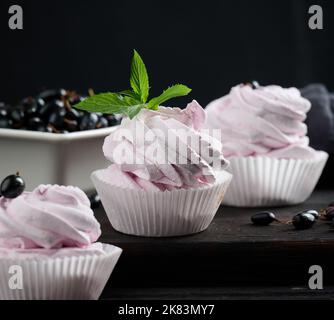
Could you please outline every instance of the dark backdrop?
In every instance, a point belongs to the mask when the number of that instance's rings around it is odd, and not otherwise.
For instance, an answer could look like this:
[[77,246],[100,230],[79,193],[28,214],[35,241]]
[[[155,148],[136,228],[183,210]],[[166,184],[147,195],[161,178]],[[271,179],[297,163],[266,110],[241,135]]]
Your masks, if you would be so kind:
[[[21,97],[36,93],[43,87],[65,87],[84,91],[91,86],[97,91],[125,89],[128,85],[129,64],[133,48],[137,49],[143,57],[149,71],[153,93],[158,94],[165,86],[178,82],[186,84],[193,89],[191,98],[195,98],[204,106],[211,100],[228,92],[231,86],[249,79],[256,79],[263,84],[275,83],[285,86],[302,86],[310,82],[323,82],[330,88],[334,88],[333,68],[334,64],[334,5],[333,1],[279,0],[266,1],[252,0],[163,1],[61,0],[0,0],[0,34],[1,38],[0,53],[0,99],[13,103]],[[13,4],[22,4],[24,12],[24,31],[11,31],[8,27],[8,7]],[[311,4],[321,4],[324,11],[324,31],[311,31],[308,27],[308,9]],[[179,104],[185,104],[191,97],[178,99]]]

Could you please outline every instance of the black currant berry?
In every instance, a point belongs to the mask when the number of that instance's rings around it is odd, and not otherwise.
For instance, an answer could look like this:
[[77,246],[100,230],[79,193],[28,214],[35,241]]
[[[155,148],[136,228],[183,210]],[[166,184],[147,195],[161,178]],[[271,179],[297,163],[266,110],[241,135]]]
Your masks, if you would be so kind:
[[59,108],[51,113],[48,119],[48,123],[56,127],[62,127],[64,123],[64,117],[66,113],[66,112],[65,108]]
[[40,131],[36,129],[42,127],[43,127],[43,121],[38,117],[34,117],[30,118],[27,122],[27,127],[29,130],[33,130]]
[[312,210],[307,210],[300,213],[304,213],[313,215],[316,220],[320,217],[320,213],[318,211],[311,209]]
[[37,113],[38,108],[36,104],[35,104],[33,105],[32,105],[28,107],[24,110],[25,116],[25,118],[29,118],[36,115]]
[[89,198],[91,204],[91,208],[94,209],[96,209],[100,207],[101,205],[101,201],[99,195],[97,193],[93,193],[95,194],[92,194]]
[[254,225],[257,225],[266,226],[277,220],[274,213],[270,212],[259,212],[251,217],[251,220]]
[[66,111],[65,107],[64,109],[64,104],[62,101],[58,100],[54,100],[47,103],[39,109],[39,113],[40,117],[46,120],[50,117],[51,114],[60,110],[64,110],[61,112],[65,113]]
[[25,188],[25,183],[23,179],[17,174],[15,175],[11,175],[6,177],[2,182],[0,188],[0,193],[3,197],[12,199],[17,197],[22,194]]
[[67,111],[65,118],[69,120],[74,120],[78,121],[82,115],[79,111],[75,109],[70,109],[72,110]]
[[27,130],[32,130],[42,132],[64,133],[85,130],[90,130],[114,126],[119,124],[121,118],[112,114],[90,113],[73,108],[77,104],[86,98],[73,91],[67,91],[63,89],[50,89],[42,92],[36,96],[30,96],[22,99],[17,107],[11,108],[4,103],[0,101],[0,128]]
[[324,216],[325,219],[329,221],[332,221],[334,218],[334,205],[333,207],[329,207],[325,209]]
[[45,104],[39,108],[39,116],[43,118],[43,119],[47,119],[50,114],[53,110],[53,104],[51,103],[47,103]]
[[115,116],[111,114],[105,114],[104,116],[108,121],[108,125],[110,126],[114,126],[119,124],[119,122]]
[[98,122],[96,126],[96,128],[100,129],[101,128],[105,128],[109,127],[109,123],[107,119],[105,117],[101,116],[100,115]]
[[37,129],[36,127],[36,131],[44,132],[53,133],[53,130],[51,126],[47,125],[48,126],[43,125],[41,127],[40,125]]
[[78,126],[78,122],[75,120],[69,120],[65,118],[64,121],[64,123],[65,129],[69,131],[69,132],[73,132],[78,131],[79,127]]
[[94,113],[88,113],[84,115],[85,116],[81,119],[80,126],[80,130],[90,130],[95,129],[99,119],[98,120],[98,116]]
[[53,132],[51,131],[53,130],[49,131],[47,126],[46,128],[44,125],[39,125],[41,126],[37,126],[34,130],[40,132],[49,132]]
[[248,85],[252,87],[252,89],[256,89],[260,87],[259,83],[257,81],[251,80],[253,81],[249,81],[243,84]]
[[11,110],[10,109],[9,115],[14,124],[16,124],[18,125],[23,123],[25,118],[25,116],[23,110],[20,108],[15,108]]
[[24,97],[21,101],[21,105],[25,108],[28,107],[32,105],[34,101],[34,98],[30,96],[25,98]]
[[29,118],[36,115],[37,112],[39,108],[38,102],[32,97],[26,97],[28,98],[24,98],[21,102],[23,109],[24,115],[25,113],[25,118]]
[[294,226],[296,230],[303,230],[310,229],[314,224],[316,220],[316,219],[314,216],[314,215],[307,213],[300,213],[293,217],[292,223]]
[[8,117],[4,117],[0,115],[0,128],[7,129],[11,128],[12,126],[12,120],[7,118]]
[[0,108],[0,117],[7,117],[8,113],[7,109],[3,108]]
[[81,96],[77,95],[78,96],[71,97],[70,100],[71,105],[74,106],[77,104],[78,104],[84,100],[85,100],[86,97]]
[[41,92],[38,97],[42,99],[46,102],[48,102],[52,100],[59,99],[60,99],[66,95],[66,90],[62,89],[50,89]]

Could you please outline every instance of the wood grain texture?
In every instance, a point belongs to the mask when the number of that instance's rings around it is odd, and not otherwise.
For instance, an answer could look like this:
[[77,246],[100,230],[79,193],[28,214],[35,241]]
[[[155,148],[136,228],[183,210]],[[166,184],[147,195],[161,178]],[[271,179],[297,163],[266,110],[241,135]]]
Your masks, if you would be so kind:
[[222,300],[306,300],[310,299],[315,300],[334,300],[334,287],[323,288],[325,290],[313,290],[303,287],[218,287],[191,287],[177,288],[173,287],[159,288],[113,288],[101,297],[102,300],[159,300],[205,300],[209,301]]
[[[245,286],[250,287],[282,287],[286,288],[307,286],[309,275],[308,270],[311,265],[321,265],[324,272],[324,286],[334,285],[334,277],[331,271],[334,267],[334,229],[331,223],[319,220],[312,229],[303,231],[295,231],[292,225],[276,224],[266,227],[255,227],[250,222],[250,216],[260,209],[249,209],[221,207],[213,222],[207,230],[199,234],[184,237],[166,238],[146,238],[124,235],[113,230],[103,210],[97,210],[96,214],[102,226],[103,235],[100,241],[120,246],[124,251],[105,290],[105,297],[112,293],[112,287],[125,288],[157,288],[216,287],[226,286],[231,287]],[[280,219],[287,220],[291,219],[294,214],[305,209],[321,209],[334,199],[334,191],[316,191],[307,202],[299,206],[271,209]]]

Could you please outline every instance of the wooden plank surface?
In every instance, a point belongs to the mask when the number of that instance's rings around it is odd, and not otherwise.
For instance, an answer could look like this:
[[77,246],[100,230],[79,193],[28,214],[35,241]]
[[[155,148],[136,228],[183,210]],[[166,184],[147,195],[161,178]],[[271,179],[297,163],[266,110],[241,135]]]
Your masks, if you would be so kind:
[[295,231],[292,225],[284,225],[275,223],[268,227],[255,227],[250,222],[251,215],[259,211],[268,209],[276,214],[278,219],[287,220],[292,218],[294,214],[306,209],[314,209],[318,210],[327,206],[327,204],[334,200],[334,191],[316,191],[307,202],[301,205],[291,207],[254,209],[244,208],[234,208],[221,206],[215,218],[209,228],[205,231],[201,233],[189,236],[168,238],[152,238],[138,237],[125,235],[115,231],[111,226],[103,209],[96,210],[96,215],[102,226],[103,234],[101,240],[110,243],[116,243],[120,245],[127,246],[132,244],[151,245],[161,245],[170,244],[179,245],[211,242],[215,243],[236,244],[254,242],[269,242],[273,245],[281,242],[292,241],[296,245],[300,242],[319,242],[334,241],[334,229],[330,228],[331,223],[321,222],[317,223],[312,229],[304,231]]
[[334,300],[334,287],[327,287],[322,290],[311,290],[305,287],[186,287],[182,288],[168,287],[163,288],[112,288],[101,297],[102,300],[188,300],[206,300],[210,301],[219,300],[296,300],[306,300],[310,299],[315,300]]
[[[96,214],[102,226],[103,234],[101,241],[120,246],[124,251],[105,291],[105,296],[112,293],[112,288],[149,288],[156,287],[160,288],[169,287],[181,288],[192,287],[219,287],[223,286],[234,287],[246,286],[251,287],[283,287],[288,290],[294,286],[301,287],[307,286],[309,275],[308,270],[311,265],[321,265],[324,271],[324,285],[334,285],[333,269],[334,265],[334,229],[331,223],[319,220],[311,230],[297,231],[290,225],[276,224],[266,227],[255,227],[250,222],[250,216],[260,209],[246,209],[221,207],[210,227],[204,232],[190,236],[170,238],[147,238],[130,236],[119,233],[112,229],[103,209],[96,210]],[[295,213],[305,209],[321,209],[334,199],[334,191],[316,191],[307,202],[299,206],[271,209],[280,219],[289,220]]]

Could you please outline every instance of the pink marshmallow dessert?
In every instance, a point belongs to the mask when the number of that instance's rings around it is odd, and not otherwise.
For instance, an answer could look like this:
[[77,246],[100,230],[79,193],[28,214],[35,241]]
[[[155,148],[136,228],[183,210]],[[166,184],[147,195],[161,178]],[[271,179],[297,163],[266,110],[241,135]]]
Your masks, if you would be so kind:
[[105,139],[103,147],[104,156],[112,163],[108,168],[93,172],[91,177],[110,221],[115,230],[126,234],[151,237],[163,237],[187,235],[203,231],[209,226],[217,211],[232,178],[231,174],[224,170],[229,165],[223,155],[222,143],[211,136],[205,128],[206,115],[202,107],[194,99],[185,109],[164,107],[161,105],[170,99],[188,95],[192,90],[183,84],[175,84],[164,90],[159,96],[149,99],[150,87],[149,79],[145,64],[136,50],[134,50],[130,74],[130,89],[116,92],[106,92],[88,97],[79,103],[76,108],[91,112],[123,114],[122,124]]
[[[11,200],[0,196],[0,300],[47,300],[98,299],[110,276],[117,262],[122,250],[114,246],[97,242],[101,233],[100,226],[90,207],[90,202],[85,193],[78,188],[53,185],[41,185],[31,192],[25,192]],[[12,283],[10,270],[14,267],[20,278]]]
[[224,154],[230,162],[230,170],[233,174],[234,178],[224,200],[224,204],[241,207],[254,207],[292,205],[304,202],[312,193],[319,179],[328,158],[328,153],[321,151],[317,151],[310,147],[305,121],[307,112],[311,109],[311,103],[302,97],[298,89],[294,88],[284,88],[275,85],[267,86],[261,86],[254,84],[242,84],[232,88],[229,94],[212,102],[207,106],[206,111],[208,117],[207,126],[211,129],[221,129],[221,141],[224,145]]
[[122,233],[140,236],[159,237],[187,235],[203,231],[208,227],[214,217],[232,178],[231,174],[224,170],[228,163],[223,156],[221,143],[202,131],[206,119],[205,110],[194,100],[185,109],[160,107],[156,110],[142,109],[134,119],[125,118],[117,129],[106,138],[103,147],[103,151],[106,158],[111,161],[111,165],[106,169],[95,171],[92,175],[92,179],[99,194],[112,226]]

